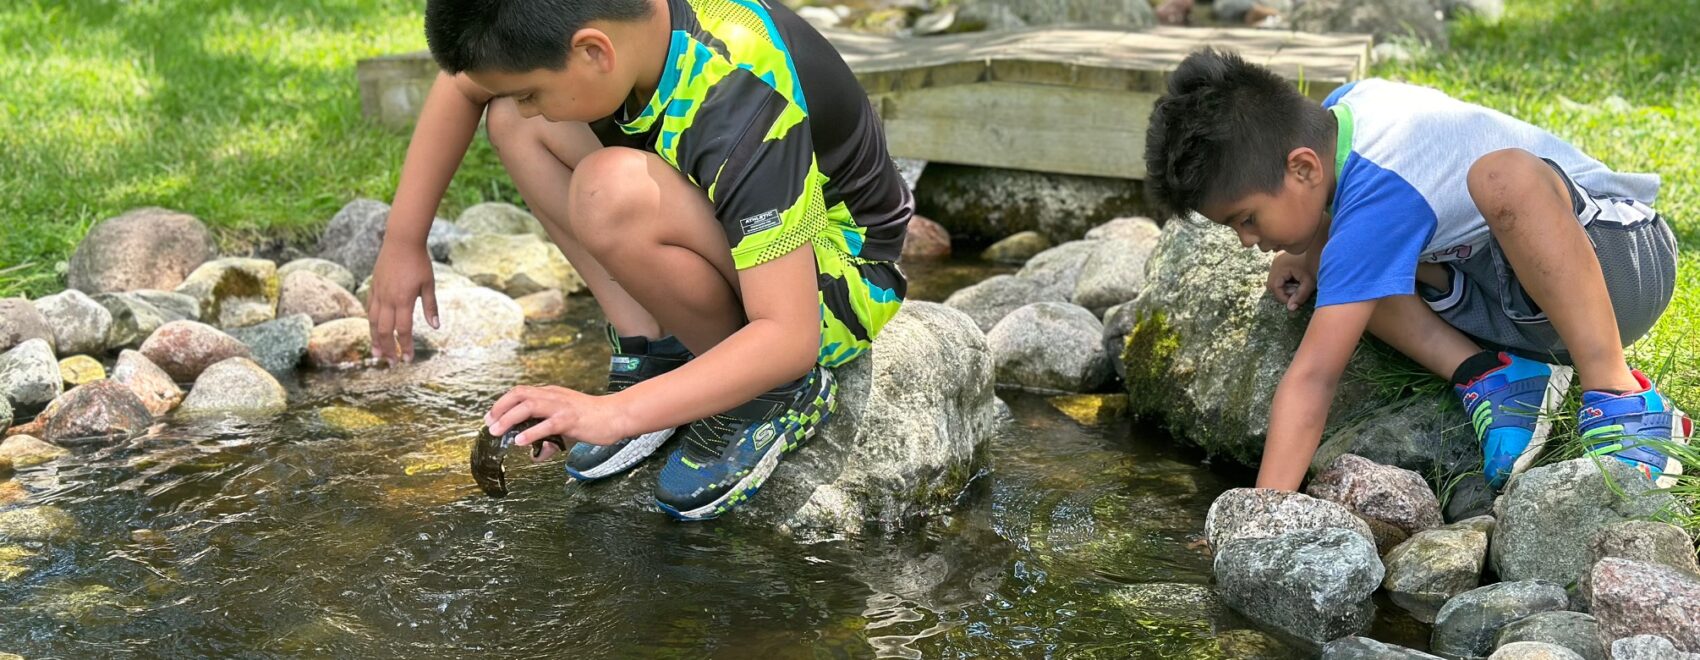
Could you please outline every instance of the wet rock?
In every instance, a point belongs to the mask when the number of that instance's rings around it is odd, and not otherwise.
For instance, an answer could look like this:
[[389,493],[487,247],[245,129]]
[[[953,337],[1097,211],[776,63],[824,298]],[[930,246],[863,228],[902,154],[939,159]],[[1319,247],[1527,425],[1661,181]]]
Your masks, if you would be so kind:
[[1591,578],[1592,596],[1591,609],[1598,622],[1602,639],[1616,639],[1640,635],[1658,635],[1670,640],[1681,651],[1700,654],[1700,578],[1665,566],[1623,558],[1606,557],[1593,566]]
[[1046,297],[1054,297],[1064,300],[1071,300],[1087,261],[1092,257],[1099,247],[1099,242],[1079,240],[1062,244],[1041,253],[1028,261],[1016,276],[1040,283],[1048,293]]
[[1385,643],[1365,637],[1352,636],[1342,638],[1329,643],[1322,647],[1319,660],[1440,660],[1439,657],[1418,651]]
[[25,341],[0,355],[0,394],[6,397],[16,411],[31,411],[38,410],[63,393],[63,384],[57,361],[47,341],[38,338]]
[[451,251],[450,260],[455,269],[480,286],[491,288],[515,297],[550,289],[557,289],[570,294],[583,289],[583,281],[554,244],[530,235],[506,235],[485,234],[477,235],[458,245]]
[[242,327],[272,320],[275,316],[280,286],[275,263],[264,259],[240,258],[225,258],[206,262],[196,269],[174,291],[195,298],[204,318],[224,328]]
[[386,422],[381,418],[367,411],[355,408],[336,406],[318,409],[317,413],[321,423],[331,430],[347,434],[357,434],[385,426]]
[[529,234],[545,240],[549,239],[547,232],[538,219],[525,210],[511,204],[499,202],[487,202],[475,205],[464,210],[455,222],[458,226],[474,235],[485,234],[510,235]]
[[198,300],[191,296],[173,291],[149,290],[130,291],[131,295],[142,301],[152,305],[163,313],[166,317],[166,321],[183,320],[200,321],[202,308]]
[[1141,583],[1117,587],[1110,595],[1118,608],[1128,617],[1143,620],[1196,621],[1213,624],[1231,616],[1227,605],[1214,589],[1208,585],[1175,583]]
[[1487,23],[1496,23],[1502,18],[1505,10],[1504,0],[1440,0],[1439,4],[1446,19],[1454,19],[1469,15],[1475,16]]
[[560,290],[551,289],[527,295],[516,299],[521,308],[527,322],[536,323],[547,323],[558,322],[565,317],[567,309],[567,300]]
[[1014,234],[996,242],[981,253],[982,259],[998,263],[1015,264],[1022,264],[1034,256],[1050,248],[1053,244],[1045,235],[1035,231],[1029,230]]
[[252,352],[246,345],[227,334],[208,325],[192,321],[173,321],[162,326],[143,342],[140,353],[171,376],[176,382],[194,382],[204,369],[215,363],[234,357],[252,357]]
[[1372,543],[1347,529],[1327,528],[1295,531],[1271,538],[1233,540],[1223,545],[1216,555],[1214,566],[1219,591],[1229,606],[1251,619],[1282,632],[1318,644],[1358,632],[1369,624],[1375,607],[1369,598],[1383,578],[1383,567]]
[[1563,611],[1569,601],[1564,589],[1554,583],[1538,581],[1516,581],[1495,584],[1474,589],[1451,599],[1438,613],[1431,640],[1431,649],[1444,657],[1480,657],[1488,655],[1492,650],[1495,639],[1503,627],[1539,612]]
[[287,408],[287,394],[277,379],[250,358],[234,357],[209,366],[200,376],[179,409],[181,414],[195,415],[212,414],[228,414],[242,416],[260,416],[281,413]]
[[1700,660],[1700,654],[1686,654],[1678,650],[1670,640],[1656,635],[1639,635],[1613,641],[1611,645],[1612,660]]
[[996,275],[974,285],[958,290],[947,298],[943,304],[967,313],[983,332],[989,332],[1006,316],[1017,309],[1032,303],[1043,302],[1066,302],[1066,298],[1040,282],[1011,275]]
[[41,339],[47,342],[52,350],[55,339],[53,331],[36,307],[24,298],[0,298],[0,352],[8,351],[30,339]]
[[313,325],[343,318],[365,317],[364,307],[353,294],[326,278],[310,271],[299,270],[283,280],[277,311],[279,317],[300,314],[310,317]]
[[1127,409],[1126,395],[1118,394],[1079,394],[1050,397],[1047,401],[1055,408],[1080,424],[1089,426],[1100,425],[1124,416]]
[[51,443],[68,444],[122,440],[142,434],[152,422],[152,415],[136,394],[122,384],[109,380],[99,380],[70,390],[55,404],[58,409],[45,426],[43,439]]
[[1655,490],[1653,485],[1619,461],[1581,458],[1529,470],[1513,478],[1497,504],[1498,527],[1491,546],[1491,560],[1500,578],[1510,581],[1544,579],[1564,585],[1577,581],[1587,568],[1587,544],[1602,527],[1626,520],[1650,518],[1679,506],[1669,493]]
[[1502,628],[1496,639],[1496,645],[1501,648],[1517,642],[1540,642],[1565,648],[1586,660],[1608,660],[1609,656],[1599,638],[1599,626],[1594,617],[1584,613],[1563,611],[1537,613]]
[[[1136,414],[1160,422],[1177,438],[1248,465],[1259,464],[1274,392],[1302,338],[1306,323],[1303,315],[1292,314],[1266,294],[1265,287],[1270,257],[1242,248],[1233,233],[1200,220],[1168,221],[1148,263],[1145,287],[1134,303],[1136,320],[1123,355],[1126,386]],[[1357,351],[1341,379],[1330,412],[1329,432],[1387,403],[1387,394],[1363,375],[1400,367],[1373,351]],[[1360,452],[1377,462],[1395,464]],[[1464,425],[1462,416],[1451,424]]]
[[215,254],[215,245],[205,225],[193,216],[160,208],[141,208],[103,221],[90,230],[71,257],[67,274],[68,287],[88,293],[121,292],[143,289],[172,289],[197,267]]
[[1498,648],[1489,656],[1489,660],[1583,660],[1581,656],[1569,649],[1561,646],[1539,642],[1523,641],[1505,645]]
[[[27,573],[31,570],[27,563],[28,558],[39,556],[38,553],[18,545],[0,546],[0,583],[11,581]],[[22,656],[11,654],[0,654],[0,660],[24,660]],[[6,482],[14,486],[16,482]]]
[[1275,637],[1260,631],[1242,628],[1222,631],[1215,634],[1215,650],[1220,651],[1222,657],[1240,660],[1286,660],[1300,657]]
[[[0,507],[10,506],[28,500],[31,491],[15,480],[7,480],[0,483]],[[5,555],[5,548],[0,548],[0,565],[8,561]],[[6,579],[4,568],[0,568],[0,582]],[[0,459],[1,463],[10,459]]]
[[372,356],[371,329],[366,319],[342,319],[315,326],[310,333],[307,350],[308,363],[318,368],[338,368],[356,365]]
[[313,273],[337,285],[346,291],[354,291],[359,283],[351,271],[339,264],[328,260],[308,257],[293,260],[279,268],[278,275],[281,281],[286,282],[291,274],[303,271]]
[[111,314],[111,324],[105,344],[111,348],[139,346],[143,340],[161,325],[176,318],[169,318],[167,314],[151,303],[129,293],[101,293],[92,297]]
[[1306,32],[1327,33],[1344,32],[1374,35],[1377,43],[1393,41],[1397,38],[1417,39],[1441,50],[1448,46],[1447,32],[1442,15],[1431,0],[1307,0],[1290,13],[1290,23],[1293,29]]
[[39,465],[69,454],[68,450],[29,435],[13,435],[0,442],[0,458],[9,459],[14,468],[25,468]]
[[934,260],[948,258],[951,253],[951,240],[949,232],[941,225],[923,216],[915,215],[910,218],[901,253],[900,261]]
[[517,343],[523,334],[525,320],[523,308],[511,298],[496,291],[480,287],[471,287],[436,291],[440,328],[433,328],[425,321],[422,305],[415,304],[413,328],[416,341],[422,340],[436,351],[447,353],[475,351]]
[[64,359],[59,362],[60,377],[66,385],[73,387],[105,378],[106,374],[103,367],[99,361],[86,355],[76,355]]
[[[1616,557],[1661,565],[1694,576],[1700,576],[1700,565],[1696,558],[1694,542],[1682,528],[1667,523],[1634,520],[1607,525],[1601,528],[1589,542],[1586,566],[1592,567],[1605,557]],[[1578,584],[1578,591],[1583,602],[1591,601],[1591,570],[1584,572]]]
[[1488,534],[1472,529],[1432,529],[1418,533],[1389,552],[1385,558],[1387,573],[1382,586],[1389,594],[1393,602],[1421,622],[1432,623],[1440,610],[1451,598],[1479,587],[1489,541]]
[[1155,242],[1154,238],[1141,242],[1119,239],[1096,241],[1097,245],[1083,265],[1071,298],[1074,303],[1090,309],[1096,314],[1101,314],[1109,307],[1131,301],[1138,296],[1144,284],[1146,263]]
[[1102,342],[1107,355],[1118,378],[1125,377],[1126,367],[1121,357],[1126,345],[1126,338],[1137,320],[1137,311],[1131,301],[1110,308],[1104,312]]
[[1092,391],[1106,384],[1111,374],[1108,358],[1102,352],[1102,325],[1096,317],[1083,308],[1065,303],[1044,302],[1028,305],[1016,310],[1000,321],[986,337],[996,362],[997,382],[1037,390],[1075,392]]
[[112,315],[108,310],[81,291],[69,289],[60,293],[42,297],[32,303],[52,329],[55,338],[54,345],[56,352],[64,354],[91,354],[104,352],[107,347],[107,339],[112,323]]
[[0,539],[15,541],[36,541],[59,542],[74,539],[80,532],[78,522],[69,514],[55,506],[38,506],[0,511]]
[[123,350],[111,374],[111,380],[122,384],[133,392],[151,414],[156,417],[165,415],[182,401],[184,394],[172,377],[141,353],[133,350]]
[[1303,530],[1337,528],[1351,530],[1373,545],[1374,537],[1365,522],[1340,505],[1301,494],[1266,489],[1236,488],[1224,492],[1211,505],[1205,523],[1207,540],[1213,548],[1222,548],[1230,541],[1249,538],[1266,538]]
[[1338,503],[1362,516],[1387,522],[1411,535],[1442,524],[1439,502],[1422,477],[1415,472],[1379,464],[1354,454],[1343,454],[1332,462],[1329,467],[1312,479],[1306,489],[1307,494]]
[[[244,328],[232,329],[228,334],[249,347],[252,357],[262,368],[272,372],[284,372],[294,369],[306,354],[309,342],[315,323],[308,314],[295,313],[270,322]],[[343,292],[351,301],[352,296]],[[316,277],[308,272],[307,276]]]
[[1138,210],[1142,193],[1137,181],[931,163],[925,170],[915,191],[918,211],[944,225],[954,236],[989,242],[1022,231],[1037,230],[1055,243],[1077,239],[1092,227],[1115,218],[1130,215]]

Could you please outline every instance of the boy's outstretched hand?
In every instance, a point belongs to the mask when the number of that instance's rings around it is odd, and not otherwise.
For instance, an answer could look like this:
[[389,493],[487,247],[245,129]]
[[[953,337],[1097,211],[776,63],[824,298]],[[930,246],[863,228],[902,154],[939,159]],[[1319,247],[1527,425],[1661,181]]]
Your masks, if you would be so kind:
[[1276,256],[1272,262],[1266,285],[1272,296],[1287,307],[1289,311],[1295,311],[1316,291],[1316,274],[1315,267],[1307,256],[1283,253]]
[[374,268],[367,310],[374,358],[387,359],[392,365],[398,360],[410,363],[414,355],[412,324],[415,300],[422,300],[425,318],[432,328],[440,328],[434,290],[434,279],[429,254],[422,246],[411,248],[387,240],[381,249]]
[[[626,413],[607,396],[594,396],[557,386],[520,386],[514,388],[498,400],[484,420],[491,434],[499,437],[516,424],[535,418],[543,420],[536,425],[520,433],[514,440],[515,445],[526,446],[551,436],[559,435],[571,441],[602,445],[614,444],[628,435],[625,429]],[[554,445],[546,443],[533,461],[547,461],[556,451]]]

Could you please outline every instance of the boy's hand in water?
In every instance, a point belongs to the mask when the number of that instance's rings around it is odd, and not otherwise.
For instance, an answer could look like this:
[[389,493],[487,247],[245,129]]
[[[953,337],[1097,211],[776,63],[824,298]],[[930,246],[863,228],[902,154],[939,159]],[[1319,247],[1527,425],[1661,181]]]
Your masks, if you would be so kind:
[[[518,423],[534,418],[543,420],[515,437],[515,445],[528,446],[550,436],[559,435],[570,441],[602,445],[614,444],[629,434],[624,431],[625,413],[607,397],[594,396],[557,386],[534,387],[521,386],[514,388],[498,400],[485,419],[491,434],[499,436]],[[554,445],[545,442],[534,461],[548,461],[557,451]]]
[[373,357],[390,361],[411,361],[414,355],[413,336],[413,313],[415,301],[421,299],[425,318],[432,328],[440,328],[434,289],[434,279],[429,254],[422,246],[412,247],[399,242],[385,241],[374,267],[367,312],[371,334]]

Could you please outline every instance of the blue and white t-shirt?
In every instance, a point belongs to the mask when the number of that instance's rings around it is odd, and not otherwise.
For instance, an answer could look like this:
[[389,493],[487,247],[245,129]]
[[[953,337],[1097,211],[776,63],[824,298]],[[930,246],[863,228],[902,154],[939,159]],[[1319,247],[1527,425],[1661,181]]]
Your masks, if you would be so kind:
[[1657,175],[1617,173],[1548,132],[1497,111],[1454,99],[1434,89],[1371,78],[1341,87],[1323,102],[1339,119],[1336,187],[1332,222],[1319,266],[1317,306],[1336,305],[1414,293],[1418,262],[1462,261],[1486,248],[1491,232],[1468,192],[1467,175],[1474,162],[1492,151],[1516,147],[1558,163],[1574,182],[1593,195],[1626,198],[1652,205],[1660,184]]

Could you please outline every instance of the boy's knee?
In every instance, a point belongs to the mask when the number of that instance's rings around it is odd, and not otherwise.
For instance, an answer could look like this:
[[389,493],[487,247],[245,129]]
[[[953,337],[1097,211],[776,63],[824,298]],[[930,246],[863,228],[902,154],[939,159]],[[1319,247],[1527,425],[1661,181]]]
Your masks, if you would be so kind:
[[1518,211],[1545,195],[1565,195],[1562,185],[1555,180],[1555,174],[1545,161],[1528,151],[1517,148],[1508,148],[1491,152],[1476,160],[1467,174],[1468,189],[1478,208],[1491,227],[1498,228],[1505,223],[1514,222],[1519,215]]
[[[649,155],[637,150],[619,147],[609,147],[596,150],[585,157],[574,170],[569,189],[569,222],[574,232],[585,240],[588,247],[595,249],[593,237],[614,235],[632,229],[627,221],[640,216],[636,212],[641,204],[653,203],[653,189],[647,172]],[[612,231],[615,225],[621,225],[620,231]]]

